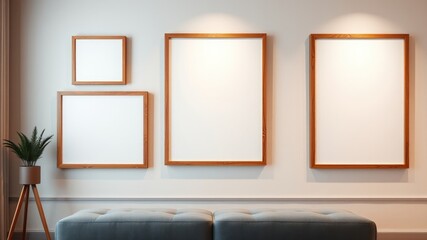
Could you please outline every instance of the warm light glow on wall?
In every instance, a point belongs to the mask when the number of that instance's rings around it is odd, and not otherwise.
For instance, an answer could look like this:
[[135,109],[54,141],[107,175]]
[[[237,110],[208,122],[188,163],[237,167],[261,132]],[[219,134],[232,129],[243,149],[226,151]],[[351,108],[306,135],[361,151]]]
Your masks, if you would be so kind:
[[334,33],[330,30],[332,29],[336,32],[350,32],[354,34],[359,33],[374,33],[403,32],[407,32],[398,28],[396,23],[390,21],[380,16],[366,13],[352,13],[348,14],[342,15],[331,19],[320,26],[320,32]]
[[184,29],[192,32],[209,33],[240,32],[254,32],[256,31],[253,26],[250,25],[245,21],[235,16],[222,13],[211,13],[198,16],[189,20],[182,25]]

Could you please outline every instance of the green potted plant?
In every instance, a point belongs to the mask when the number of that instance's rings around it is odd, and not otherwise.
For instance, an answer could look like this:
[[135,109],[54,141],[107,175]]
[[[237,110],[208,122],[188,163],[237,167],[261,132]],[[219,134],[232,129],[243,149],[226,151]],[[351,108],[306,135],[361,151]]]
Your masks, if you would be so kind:
[[20,142],[17,144],[9,140],[5,139],[3,145],[6,147],[11,149],[21,160],[22,166],[21,164],[19,178],[20,184],[36,184],[40,183],[40,166],[36,166],[38,159],[40,159],[43,152],[46,147],[50,142],[53,136],[53,134],[43,139],[44,129],[39,136],[38,134],[37,127],[34,127],[32,134],[30,138],[21,132],[17,132]]

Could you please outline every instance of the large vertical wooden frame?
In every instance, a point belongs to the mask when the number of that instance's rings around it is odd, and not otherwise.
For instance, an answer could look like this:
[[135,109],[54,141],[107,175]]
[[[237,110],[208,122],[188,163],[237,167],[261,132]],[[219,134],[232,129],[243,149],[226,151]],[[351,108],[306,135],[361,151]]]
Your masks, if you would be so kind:
[[409,168],[409,34],[311,34],[310,39],[310,167],[315,168]]
[[58,168],[148,168],[148,92],[139,91],[125,92],[100,92],[80,91],[78,92],[58,92],[58,139],[57,152]]
[[244,34],[201,34],[177,33],[175,34],[165,34],[165,165],[172,165],[266,165],[265,83],[266,79],[266,33]]

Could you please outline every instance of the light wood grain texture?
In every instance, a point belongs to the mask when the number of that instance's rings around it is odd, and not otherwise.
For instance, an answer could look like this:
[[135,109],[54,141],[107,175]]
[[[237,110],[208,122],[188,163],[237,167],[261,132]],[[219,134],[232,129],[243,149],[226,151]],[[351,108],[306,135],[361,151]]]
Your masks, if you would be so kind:
[[[22,205],[25,201],[24,212],[24,219],[23,226],[22,239],[25,240],[26,238],[26,230],[27,222],[28,208],[30,189],[30,184],[26,184],[22,186],[21,193],[18,202],[8,234],[7,240],[12,240],[14,235],[14,231],[16,226]],[[38,209],[40,218],[42,223],[47,240],[51,239],[47,223],[43,209],[39,194],[37,188],[36,184],[31,184],[32,189],[34,194],[34,198]]]
[[[310,94],[309,100],[310,108],[310,159],[310,165],[312,168],[327,169],[335,169],[352,168],[357,169],[370,168],[374,169],[383,168],[409,168],[409,35],[407,34],[311,34],[309,39],[310,47],[310,84],[309,88]],[[323,40],[325,39],[364,39],[368,40],[383,39],[392,39],[403,40],[404,62],[402,62],[402,67],[404,72],[404,76],[402,76],[402,81],[404,96],[402,100],[404,108],[402,118],[404,118],[404,126],[402,126],[404,130],[404,141],[402,141],[402,145],[404,153],[401,164],[385,164],[380,162],[369,164],[359,164],[356,162],[349,164],[340,164],[339,162],[331,164],[319,164],[316,160],[317,148],[316,140],[318,136],[316,136],[316,120],[317,110],[316,106],[317,102],[316,90],[316,40]]]
[[[39,212],[40,218],[42,222],[43,227],[47,240],[51,240],[49,230],[45,216],[42,205],[40,199],[39,192],[38,194],[37,186],[34,184],[31,185],[33,191],[36,204]],[[29,194],[28,192],[27,194]]]
[[[267,164],[266,147],[266,98],[265,94],[266,88],[266,49],[267,35],[264,33],[167,33],[165,36],[165,43],[164,47],[165,51],[165,129],[165,165],[199,165],[203,166],[220,165],[249,166],[258,166]],[[262,155],[261,159],[255,161],[251,160],[246,161],[233,159],[209,160],[202,159],[198,160],[191,159],[185,160],[181,159],[178,161],[173,159],[171,155],[171,151],[173,143],[171,140],[171,136],[172,132],[171,125],[173,117],[171,114],[171,107],[174,103],[171,100],[171,82],[175,81],[171,75],[171,43],[173,39],[253,39],[262,39],[262,76],[260,80],[262,83],[262,89],[258,89],[262,92],[262,98],[260,99],[262,107],[262,124],[261,128],[262,136],[258,136],[262,139],[261,147]],[[236,95],[243,94],[241,90],[246,86],[242,86],[242,89],[235,89]]]
[[13,238],[14,231],[17,223],[20,211],[23,203],[25,199],[28,194],[29,190],[29,185],[24,185],[21,190],[20,196],[18,202],[14,215],[12,221],[9,231],[8,235],[7,240],[12,240]]
[[26,232],[28,211],[29,196],[29,192],[28,190],[25,198],[24,215],[23,230],[22,229],[23,234],[22,239],[25,240],[26,240]]
[[[57,133],[58,131],[57,156],[57,167],[60,168],[130,168],[148,168],[148,100],[149,96],[148,92],[142,91],[128,91],[118,92],[114,91],[110,92],[86,91],[63,91],[57,93],[57,116],[58,126]],[[63,142],[64,138],[63,134],[63,121],[64,123],[63,114],[63,96],[118,96],[116,97],[125,96],[133,96],[137,98],[140,98],[143,103],[142,116],[143,121],[142,130],[141,136],[143,137],[142,141],[143,155],[140,163],[134,164],[126,164],[120,163],[120,158],[116,164],[106,163],[107,164],[99,163],[92,163],[89,161],[86,163],[80,164],[67,163],[63,162]],[[125,141],[125,139],[111,139],[117,141]]]
[[[72,36],[72,84],[75,85],[125,85],[127,82],[127,76],[126,72],[127,68],[127,40],[126,36]],[[122,39],[122,77],[121,81],[105,81],[99,80],[87,81],[91,79],[85,79],[86,81],[80,81],[77,79],[76,68],[76,42],[79,40],[111,40],[114,39]]]

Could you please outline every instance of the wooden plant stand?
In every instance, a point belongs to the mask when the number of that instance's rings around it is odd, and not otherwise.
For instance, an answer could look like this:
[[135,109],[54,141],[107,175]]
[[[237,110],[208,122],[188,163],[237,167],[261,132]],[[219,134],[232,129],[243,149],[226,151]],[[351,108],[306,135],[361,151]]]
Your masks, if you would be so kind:
[[13,218],[12,223],[10,227],[8,235],[7,240],[12,240],[13,238],[15,228],[19,215],[22,205],[25,201],[24,213],[24,217],[23,234],[22,239],[25,240],[26,238],[26,229],[27,219],[28,207],[30,187],[32,188],[35,200],[46,236],[47,240],[51,240],[49,231],[45,216],[36,184],[24,184],[21,191],[17,207],[16,208]]

